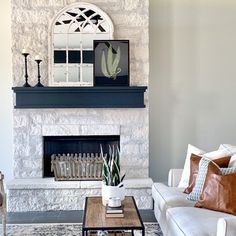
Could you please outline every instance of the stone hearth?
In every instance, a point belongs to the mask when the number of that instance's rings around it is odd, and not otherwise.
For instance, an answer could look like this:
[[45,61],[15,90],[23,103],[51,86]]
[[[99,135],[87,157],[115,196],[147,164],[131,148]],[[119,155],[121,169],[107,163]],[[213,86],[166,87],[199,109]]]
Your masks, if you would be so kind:
[[[64,210],[82,210],[84,206],[84,201],[86,196],[101,196],[101,181],[71,181],[55,182],[53,178],[38,178],[34,179],[17,179],[7,185],[10,190],[9,197],[10,201],[8,205],[8,210],[14,212],[37,211]],[[147,178],[143,179],[131,179],[125,180],[126,192],[126,196],[134,196],[138,207],[141,209],[152,209],[152,201],[151,192],[152,180]]]
[[[145,108],[111,108],[47,109],[14,109],[14,180],[7,184],[8,191],[8,211],[62,210],[82,209],[85,196],[101,195],[101,181],[74,181],[57,182],[52,178],[43,178],[43,136],[64,135],[120,135],[121,167],[126,173],[126,179],[125,183],[127,195],[134,195],[139,208],[152,208],[151,187],[152,181],[149,177],[149,131],[148,98],[146,93],[145,100]],[[22,86],[24,78],[24,63],[21,50],[27,46],[31,48],[29,60],[29,81],[33,86],[37,80],[37,69],[33,57],[40,52],[43,58],[42,69],[42,83],[48,86],[48,27],[53,16],[61,9],[67,5],[78,1],[72,0],[48,0],[24,1],[12,0],[12,18],[13,86]],[[114,39],[130,39],[130,86],[148,86],[149,69],[148,46],[148,0],[86,0],[86,2],[95,4],[107,13],[113,21],[115,28]]]

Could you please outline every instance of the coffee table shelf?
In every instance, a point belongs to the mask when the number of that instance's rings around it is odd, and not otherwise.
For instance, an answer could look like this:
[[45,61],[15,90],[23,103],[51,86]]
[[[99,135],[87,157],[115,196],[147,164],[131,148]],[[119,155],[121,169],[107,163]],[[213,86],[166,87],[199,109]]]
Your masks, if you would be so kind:
[[88,197],[86,198],[82,230],[82,236],[96,236],[96,231],[108,231],[108,236],[130,236],[134,234],[134,230],[138,230],[142,231],[142,236],[146,235],[145,234],[144,224],[143,223],[136,205],[135,199],[131,196],[125,198],[123,202],[124,208],[124,217],[120,218],[106,218],[105,208],[102,204],[102,197]]

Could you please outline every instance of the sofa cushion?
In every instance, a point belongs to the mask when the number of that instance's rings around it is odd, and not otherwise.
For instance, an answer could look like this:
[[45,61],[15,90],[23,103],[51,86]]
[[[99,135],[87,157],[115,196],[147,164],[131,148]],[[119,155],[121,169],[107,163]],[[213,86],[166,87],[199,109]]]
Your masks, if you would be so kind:
[[175,235],[176,236],[216,236],[217,230],[217,223],[219,218],[232,216],[232,215],[224,213],[209,210],[190,207],[177,207],[175,208],[169,208],[166,212],[166,216],[168,227],[168,231],[166,235],[171,236]]
[[168,225],[166,223],[166,210],[171,207],[182,206],[194,206],[194,202],[187,200],[186,201],[186,196],[183,192],[183,188],[171,187],[169,187],[162,183],[154,183],[152,187],[152,196],[154,200],[154,212],[155,216],[161,227],[163,233],[165,236],[168,229]]
[[186,196],[183,192],[183,188],[171,187],[169,187],[162,183],[154,183],[152,187],[152,194],[153,198],[157,205],[158,209],[162,211],[167,209],[171,207],[186,206],[194,206],[195,202],[187,200],[186,197]]

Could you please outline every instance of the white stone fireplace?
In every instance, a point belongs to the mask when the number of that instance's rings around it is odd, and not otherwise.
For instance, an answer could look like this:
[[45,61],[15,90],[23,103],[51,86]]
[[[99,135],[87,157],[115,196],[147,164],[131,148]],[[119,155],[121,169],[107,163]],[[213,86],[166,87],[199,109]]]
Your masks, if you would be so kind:
[[[146,109],[78,109],[38,110],[14,110],[14,142],[15,146],[14,161],[14,173],[16,179],[8,184],[9,194],[9,211],[50,210],[63,210],[82,209],[85,196],[96,195],[101,195],[101,181],[55,181],[54,178],[43,178],[43,136],[47,136],[100,135],[120,135],[121,167],[126,173],[126,180],[125,182],[127,195],[134,195],[140,208],[152,208],[151,190],[150,189],[152,182],[148,177],[148,118],[146,115]],[[29,198],[31,199],[30,204],[27,203]]]
[[[120,135],[121,168],[126,174],[125,186],[127,195],[134,195],[139,208],[152,208],[151,187],[152,181],[149,177],[149,131],[148,96],[145,95],[145,108],[102,108],[24,109],[14,109],[14,179],[7,186],[9,191],[8,198],[8,211],[72,210],[83,209],[84,197],[101,194],[101,181],[56,181],[52,178],[43,178],[43,136],[50,136]],[[48,51],[47,31],[50,20],[59,10],[68,4],[77,2],[73,0],[53,0],[21,1],[12,0],[13,82],[14,86],[21,86],[24,82],[24,70],[23,59],[20,51],[26,44],[31,46],[33,54],[40,51],[44,58],[42,66],[42,83],[48,85],[47,57]],[[88,2],[95,4],[107,13],[111,18],[115,27],[115,39],[130,39],[130,86],[148,85],[149,67],[148,50],[148,0],[88,0]],[[29,62],[29,82],[35,85],[37,80],[35,63],[32,58]]]

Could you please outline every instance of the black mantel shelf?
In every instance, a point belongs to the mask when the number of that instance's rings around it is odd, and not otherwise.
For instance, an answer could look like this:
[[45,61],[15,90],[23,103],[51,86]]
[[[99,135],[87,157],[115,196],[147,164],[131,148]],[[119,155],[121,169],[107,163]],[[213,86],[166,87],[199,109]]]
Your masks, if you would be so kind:
[[16,95],[16,101],[15,108],[27,109],[30,108],[145,108],[144,99],[144,93],[148,87],[144,86],[117,87],[113,87],[14,87],[12,88]]

